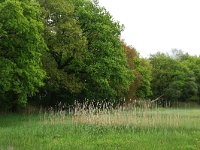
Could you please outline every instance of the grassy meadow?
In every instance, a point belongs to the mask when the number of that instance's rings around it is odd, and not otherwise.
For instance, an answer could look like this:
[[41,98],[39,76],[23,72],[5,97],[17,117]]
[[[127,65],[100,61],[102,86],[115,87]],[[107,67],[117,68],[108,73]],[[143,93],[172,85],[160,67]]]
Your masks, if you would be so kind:
[[46,113],[32,114],[6,114],[0,116],[0,150],[69,150],[88,150],[92,149],[119,150],[123,149],[132,150],[200,150],[200,109],[196,108],[191,109],[187,108],[181,109],[168,108],[146,109],[142,109],[134,108],[130,110],[125,110],[121,108],[111,110],[103,109],[91,109],[79,108],[81,109],[75,109],[74,113],[63,111],[56,112],[50,111]]

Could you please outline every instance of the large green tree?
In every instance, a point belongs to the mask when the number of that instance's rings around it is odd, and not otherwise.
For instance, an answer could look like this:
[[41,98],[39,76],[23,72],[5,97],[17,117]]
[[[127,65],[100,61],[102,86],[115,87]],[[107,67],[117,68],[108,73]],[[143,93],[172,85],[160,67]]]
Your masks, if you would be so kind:
[[39,89],[37,88],[43,85],[43,80],[45,76],[45,72],[41,68],[41,62],[40,58],[42,53],[45,49],[45,46],[42,34],[43,30],[43,25],[40,19],[40,7],[35,1],[29,0],[25,0],[21,1],[17,0],[6,0],[0,3],[0,109],[8,109],[15,108],[20,105],[25,105],[27,102],[27,97],[32,95]]
[[97,2],[92,2],[88,0],[39,0],[40,3],[44,11],[45,37],[45,41],[49,50],[43,58],[43,63],[48,76],[45,88],[42,89],[44,92],[48,101],[51,100],[50,104],[54,104],[61,101],[69,103],[73,103],[75,99],[80,100],[90,99],[91,100],[107,100],[116,99],[124,97],[127,91],[133,75],[128,67],[127,62],[122,44],[120,40],[120,36],[122,29],[118,22],[113,21],[112,16],[103,8],[99,6]]
[[48,78],[46,81],[46,86],[41,90],[41,94],[45,92],[46,94],[46,99],[49,101],[43,101],[46,103],[54,104],[61,101],[68,102],[73,102],[73,97],[71,96],[76,94],[83,90],[84,86],[85,86],[83,78],[83,73],[86,66],[85,62],[88,58],[87,45],[87,39],[83,34],[79,24],[74,13],[74,7],[72,3],[68,0],[39,0],[43,10],[43,16],[45,28],[44,37],[45,37],[45,41],[48,47],[48,51],[43,57],[43,61],[44,67],[47,73]]
[[119,98],[124,96],[127,91],[131,81],[133,80],[131,71],[128,67],[126,57],[124,51],[123,46],[120,40],[120,35],[123,28],[118,22],[113,21],[112,17],[106,10],[106,9],[99,6],[97,1],[81,0],[70,0],[73,2],[75,10],[75,15],[81,26],[81,28],[88,41],[88,50],[90,54],[90,58],[87,62],[87,66],[85,70],[85,74],[84,78],[85,84],[85,88],[81,94],[82,97],[93,99],[114,99]]

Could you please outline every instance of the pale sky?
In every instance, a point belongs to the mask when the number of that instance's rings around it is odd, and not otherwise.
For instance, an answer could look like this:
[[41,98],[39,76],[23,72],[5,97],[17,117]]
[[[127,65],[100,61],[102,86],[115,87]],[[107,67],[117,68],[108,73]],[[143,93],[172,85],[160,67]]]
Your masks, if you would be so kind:
[[115,20],[121,21],[119,22],[125,25],[125,30],[122,34],[122,37],[128,45],[132,45],[141,55],[145,57],[158,51],[167,52],[174,48],[184,50],[182,51],[187,52],[192,55],[200,55],[200,0],[99,0],[101,6],[103,6],[108,10]]

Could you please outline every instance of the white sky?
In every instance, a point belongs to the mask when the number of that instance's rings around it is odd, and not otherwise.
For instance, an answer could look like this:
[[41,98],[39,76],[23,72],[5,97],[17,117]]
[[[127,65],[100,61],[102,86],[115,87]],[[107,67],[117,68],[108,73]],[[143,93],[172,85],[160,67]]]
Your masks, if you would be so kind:
[[99,0],[101,6],[103,6],[108,10],[115,20],[121,21],[119,22],[125,25],[125,30],[122,34],[122,37],[128,45],[132,45],[141,55],[145,57],[158,51],[167,52],[174,48],[184,50],[182,51],[187,52],[192,55],[200,55],[200,0]]

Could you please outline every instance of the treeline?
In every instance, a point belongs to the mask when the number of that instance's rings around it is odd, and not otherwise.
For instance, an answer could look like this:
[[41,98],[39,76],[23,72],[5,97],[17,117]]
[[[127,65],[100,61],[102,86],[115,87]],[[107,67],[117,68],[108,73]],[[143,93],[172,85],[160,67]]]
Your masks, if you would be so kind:
[[161,96],[164,100],[177,101],[181,101],[186,102],[190,101],[199,102],[200,100],[200,57],[196,56],[190,56],[189,54],[185,53],[184,53],[180,50],[172,50],[171,54],[168,54],[158,53],[150,57],[149,60],[152,66],[152,79],[151,84],[153,95],[151,96],[156,97]]
[[87,100],[90,101],[111,101],[116,103],[124,101],[130,101],[139,98],[155,98],[160,96],[164,99],[183,101],[188,101],[190,100],[199,101],[200,75],[199,66],[200,58],[192,56],[175,51],[172,56],[160,53],[153,55],[148,59],[141,58],[135,49],[120,40],[120,35],[123,30],[123,26],[113,19],[109,12],[104,8],[100,7],[97,1],[81,0],[0,0],[0,110],[16,111],[28,104],[45,107],[54,106],[59,103],[72,104],[76,101],[82,102]]

